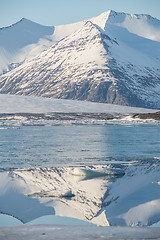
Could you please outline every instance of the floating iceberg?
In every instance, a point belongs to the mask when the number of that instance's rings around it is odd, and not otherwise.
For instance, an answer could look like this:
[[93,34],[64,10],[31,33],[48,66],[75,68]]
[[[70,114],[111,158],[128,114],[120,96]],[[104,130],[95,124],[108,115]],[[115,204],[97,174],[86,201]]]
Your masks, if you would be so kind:
[[125,174],[124,170],[120,169],[112,168],[114,169],[106,169],[102,171],[93,170],[89,169],[75,168],[73,174],[73,175],[78,176],[82,176],[86,178],[93,178],[105,176],[111,175],[109,176],[123,175]]

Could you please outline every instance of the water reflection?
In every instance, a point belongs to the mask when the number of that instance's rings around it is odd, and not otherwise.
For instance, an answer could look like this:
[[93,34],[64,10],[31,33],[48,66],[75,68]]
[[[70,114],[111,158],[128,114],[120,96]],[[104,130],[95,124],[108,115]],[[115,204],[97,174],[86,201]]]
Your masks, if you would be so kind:
[[120,126],[116,125],[114,126],[110,125],[112,126],[107,126],[103,128],[102,137],[102,154],[109,159],[109,158],[119,160],[119,161],[126,160],[132,160],[152,159],[157,156],[160,156],[160,135],[159,126],[145,126],[141,125],[137,126],[126,126],[122,125]]
[[0,214],[0,226],[10,226],[19,225],[23,223],[19,220],[11,216],[4,214]]
[[31,224],[53,224],[58,225],[56,224],[61,225],[76,225],[80,226],[85,225],[93,225],[90,223],[85,221],[79,220],[75,218],[67,217],[63,217],[52,215],[48,215],[50,216],[44,216],[36,219],[28,223]]
[[123,170],[114,172],[114,169],[109,170],[107,166],[89,166],[91,167],[75,168],[71,167],[63,168],[44,168],[20,169],[8,171],[4,171],[0,173],[0,211],[6,214],[11,215],[20,220],[21,222],[26,223],[33,221],[33,220],[43,216],[50,215],[63,216],[73,218],[100,225],[108,225],[105,215],[99,219],[98,215],[101,210],[103,199],[107,191],[107,186],[116,175],[121,176],[124,174]]
[[[53,221],[53,223],[61,221],[65,221],[72,224],[75,218],[85,222],[105,226],[114,225],[125,226],[147,226],[160,221],[160,200],[159,181],[160,167],[159,160],[156,160],[148,162],[144,161],[138,162],[131,162],[127,164],[95,165],[79,167],[38,168],[20,169],[13,169],[9,171],[0,171],[0,212],[14,217],[24,223],[33,223]],[[0,221],[4,221],[1,217]],[[64,218],[57,218],[59,217],[66,217]]]

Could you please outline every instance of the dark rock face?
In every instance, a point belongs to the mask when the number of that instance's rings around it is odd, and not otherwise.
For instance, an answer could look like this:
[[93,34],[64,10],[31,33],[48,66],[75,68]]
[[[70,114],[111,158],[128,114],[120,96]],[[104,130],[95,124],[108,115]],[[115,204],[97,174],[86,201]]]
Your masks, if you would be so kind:
[[136,114],[132,117],[136,118],[145,119],[149,119],[160,120],[160,110],[159,112],[153,113],[148,113],[144,114],[146,113],[142,114]]
[[7,113],[0,114],[0,120],[4,120],[3,121],[10,119],[8,120],[16,120],[20,117],[22,117],[26,119],[26,121],[35,121],[39,120],[43,121],[50,120],[56,120],[60,121],[71,120],[77,120],[75,121],[82,120],[110,120],[116,118],[120,118],[124,115],[123,114],[117,113],[110,114],[110,113],[73,113],[65,113],[61,112],[57,113],[58,112],[54,112],[52,113],[46,113],[48,114],[42,113],[11,113],[7,114]]

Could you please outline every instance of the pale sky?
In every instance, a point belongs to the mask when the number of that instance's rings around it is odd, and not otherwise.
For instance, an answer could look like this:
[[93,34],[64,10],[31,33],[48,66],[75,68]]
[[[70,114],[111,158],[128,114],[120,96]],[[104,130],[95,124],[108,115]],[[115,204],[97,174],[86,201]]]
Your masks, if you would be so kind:
[[8,26],[18,21],[24,17],[35,22],[45,25],[53,26],[71,23],[91,18],[96,16],[108,10],[114,10],[118,12],[135,13],[142,13],[151,15],[156,18],[160,19],[160,0],[0,0],[0,27]]

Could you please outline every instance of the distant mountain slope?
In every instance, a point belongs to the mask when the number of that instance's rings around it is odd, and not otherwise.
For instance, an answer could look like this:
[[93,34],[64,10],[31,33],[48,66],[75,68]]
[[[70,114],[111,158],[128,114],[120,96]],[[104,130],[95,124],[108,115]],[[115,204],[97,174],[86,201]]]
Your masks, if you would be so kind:
[[17,22],[17,23],[5,28],[1,28],[0,31],[0,74],[1,74],[12,69],[20,64],[27,58],[34,56],[38,54],[47,47],[51,45],[52,43],[52,39],[51,41],[50,36],[54,31],[54,27],[49,27],[38,24],[24,18]]
[[50,41],[54,44],[46,50],[27,60],[25,63],[0,77],[0,93],[5,93],[25,95],[33,95],[47,97],[84,100],[142,107],[155,108],[160,108],[160,96],[159,98],[160,87],[160,21],[147,15],[137,15],[121,13],[117,13],[113,11],[108,11],[95,18],[85,21],[73,24],[55,27],[54,32],[50,37]]
[[10,71],[21,64],[28,59],[33,57],[39,54],[44,50],[51,46],[53,44],[75,31],[83,25],[83,21],[77,23],[65,25],[55,26],[43,26],[27,19],[23,18],[16,23],[4,28],[0,28],[0,75]]

